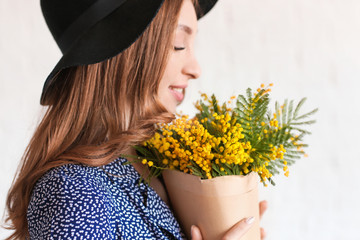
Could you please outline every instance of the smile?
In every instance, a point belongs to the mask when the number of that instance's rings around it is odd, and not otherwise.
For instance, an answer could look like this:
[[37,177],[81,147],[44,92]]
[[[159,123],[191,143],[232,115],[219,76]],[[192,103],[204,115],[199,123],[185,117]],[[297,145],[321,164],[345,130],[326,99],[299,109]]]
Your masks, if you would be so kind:
[[187,87],[185,86],[170,86],[169,88],[172,94],[177,101],[180,102],[184,99],[184,89]]

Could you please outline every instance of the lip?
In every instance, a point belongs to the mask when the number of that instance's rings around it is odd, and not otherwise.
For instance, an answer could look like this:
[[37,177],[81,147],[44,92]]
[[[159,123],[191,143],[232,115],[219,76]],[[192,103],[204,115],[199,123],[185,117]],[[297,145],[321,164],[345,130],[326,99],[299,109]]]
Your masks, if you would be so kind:
[[[184,91],[187,87],[187,85],[172,85],[168,87],[170,88],[169,89],[172,94],[174,97],[178,102],[182,102],[184,98]],[[182,89],[182,92],[181,92],[174,90],[175,89],[173,88]]]

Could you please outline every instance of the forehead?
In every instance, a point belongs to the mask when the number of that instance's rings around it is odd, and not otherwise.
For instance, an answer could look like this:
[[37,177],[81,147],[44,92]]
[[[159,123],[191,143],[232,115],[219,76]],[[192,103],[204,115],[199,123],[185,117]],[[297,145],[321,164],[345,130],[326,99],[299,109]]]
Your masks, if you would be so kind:
[[178,22],[178,28],[179,30],[183,30],[189,34],[197,31],[197,18],[194,6],[191,0],[184,0],[180,10]]

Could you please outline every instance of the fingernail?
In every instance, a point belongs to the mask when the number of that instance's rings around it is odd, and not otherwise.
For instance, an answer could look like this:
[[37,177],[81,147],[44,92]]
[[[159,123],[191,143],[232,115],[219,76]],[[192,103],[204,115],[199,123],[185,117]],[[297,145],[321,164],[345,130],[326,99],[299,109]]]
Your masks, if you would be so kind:
[[246,223],[249,225],[253,223],[255,219],[254,217],[250,217],[246,219]]
[[193,238],[193,237],[192,234],[193,236],[193,231],[194,225],[192,225],[191,228],[191,238]]

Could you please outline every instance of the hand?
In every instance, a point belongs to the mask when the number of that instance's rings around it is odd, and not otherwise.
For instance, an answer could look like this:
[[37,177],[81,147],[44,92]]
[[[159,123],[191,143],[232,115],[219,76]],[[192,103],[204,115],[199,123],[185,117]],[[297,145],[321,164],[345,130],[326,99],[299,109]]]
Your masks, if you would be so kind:
[[[243,219],[234,225],[231,229],[227,231],[222,240],[226,240],[241,239],[241,238],[251,227],[254,219],[250,217],[251,218]],[[200,229],[196,226],[194,224],[191,228],[191,232],[192,240],[203,240],[202,235]],[[267,201],[262,201],[259,204],[259,206],[260,220],[267,208]],[[266,234],[263,228],[260,229],[261,235],[261,240],[265,239]]]
[[[260,202],[259,205],[259,209],[260,221],[262,217],[268,206],[267,207],[267,202],[268,201],[264,200]],[[261,238],[261,240],[265,239],[266,235],[266,233],[264,229],[262,228],[260,228]]]

